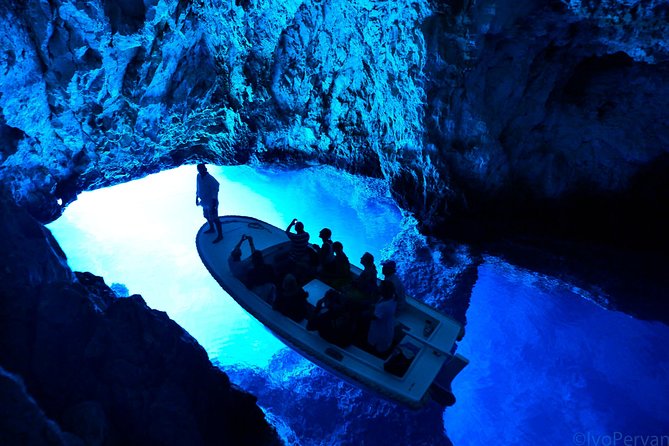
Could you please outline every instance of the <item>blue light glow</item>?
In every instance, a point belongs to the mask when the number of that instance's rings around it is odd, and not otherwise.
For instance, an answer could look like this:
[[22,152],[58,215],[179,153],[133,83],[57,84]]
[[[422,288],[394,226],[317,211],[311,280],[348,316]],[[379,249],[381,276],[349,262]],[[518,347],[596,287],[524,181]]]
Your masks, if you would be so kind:
[[480,267],[468,314],[467,334],[460,347],[460,352],[473,360],[466,372],[456,379],[453,387],[459,402],[443,414],[447,432],[454,444],[543,444],[568,445],[581,434],[606,441],[617,432],[626,435],[660,435],[666,432],[666,415],[669,411],[669,352],[666,348],[669,328],[663,323],[639,321],[623,313],[606,310],[585,299],[574,289],[561,282],[519,270],[503,263],[492,260]]
[[[669,353],[664,346],[669,330],[665,325],[641,321],[596,306],[566,284],[517,269],[491,258],[480,268],[467,316],[467,333],[459,349],[472,363],[453,383],[458,403],[443,413],[444,429],[454,444],[570,444],[578,433],[600,436],[620,432],[631,435],[662,434],[664,417],[669,411]],[[433,444],[446,443],[441,426],[427,425],[426,417],[391,405],[379,407],[375,398],[323,372],[286,348],[223,292],[202,265],[194,246],[195,231],[205,222],[194,202],[195,168],[190,165],[110,188],[82,194],[50,228],[68,254],[71,267],[105,276],[106,283],[121,282],[133,293],[141,293],[151,307],[164,311],[189,331],[234,380],[255,394],[289,445],[353,444],[366,432],[397,433],[399,444]],[[367,249],[379,259],[390,255],[395,237],[408,237],[402,230],[407,224],[380,182],[352,177],[327,167],[296,171],[254,170],[246,166],[209,169],[221,183],[221,214],[248,214],[282,227],[294,216],[304,220],[313,238],[323,225],[331,228],[354,262]],[[388,413],[400,413],[405,425],[399,426]]]
[[[195,233],[204,222],[200,207],[195,206],[195,167],[184,167],[109,188],[83,193],[67,209],[63,216],[49,226],[67,254],[70,266],[76,271],[91,271],[103,276],[108,284],[123,283],[131,293],[141,294],[152,308],[165,311],[204,346],[212,359],[223,365],[245,364],[262,368],[282,345],[221,290],[202,264],[194,247]],[[379,258],[383,249],[399,231],[402,216],[379,180],[358,180],[329,168],[310,169],[296,172],[255,171],[247,167],[210,167],[210,171],[221,183],[219,213],[252,216],[284,228],[294,216],[303,220],[313,243],[318,242],[317,231],[326,226],[333,229],[333,238],[342,242],[353,263],[367,250]],[[244,336],[248,342],[237,342]]]

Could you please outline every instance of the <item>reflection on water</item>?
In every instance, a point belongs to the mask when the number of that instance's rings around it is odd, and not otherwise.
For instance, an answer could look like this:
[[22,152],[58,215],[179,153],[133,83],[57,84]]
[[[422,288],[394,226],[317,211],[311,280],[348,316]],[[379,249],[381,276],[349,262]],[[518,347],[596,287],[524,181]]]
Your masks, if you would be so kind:
[[581,434],[606,442],[617,432],[626,435],[666,435],[669,408],[669,349],[665,348],[669,337],[669,327],[659,323],[640,321],[619,312],[609,311],[595,305],[564,284],[516,269],[506,264],[491,260],[479,268],[479,278],[473,292],[468,317],[467,334],[458,351],[473,360],[465,374],[453,381],[458,403],[443,414],[447,432],[454,444],[569,444]]
[[[662,324],[645,322],[598,307],[564,284],[516,269],[491,258],[481,266],[467,316],[467,333],[458,350],[472,361],[453,384],[459,402],[444,412],[444,426],[455,445],[504,444],[541,444],[570,445],[581,433],[600,440],[617,432],[627,435],[667,435],[665,419],[669,411],[669,350],[664,347],[669,337],[669,329]],[[277,385],[273,392],[279,400],[300,392],[280,394],[298,380],[292,372],[267,369],[270,359],[285,347],[224,293],[202,265],[193,243],[196,231],[204,223],[200,208],[195,208],[195,166],[187,166],[114,187],[82,194],[60,219],[49,226],[67,254],[73,269],[102,275],[108,283],[124,283],[131,293],[140,293],[151,307],[165,311],[201,343],[212,359],[224,366],[252,367]],[[377,259],[387,256],[391,240],[401,232],[402,217],[380,182],[355,178],[326,167],[287,172],[260,170],[243,167],[211,168],[210,172],[221,182],[220,214],[250,215],[284,228],[293,217],[303,220],[314,242],[320,227],[331,227],[334,239],[342,241],[351,260],[356,263],[364,251],[371,251]],[[321,430],[324,443],[355,442],[345,424],[346,417],[368,418],[365,408],[344,408],[341,402],[331,408],[336,414],[313,414],[315,418],[345,419],[330,429],[325,423]],[[306,420],[288,415],[277,421],[289,444],[303,444]],[[313,369],[302,361],[296,368],[300,380],[309,380]],[[399,426],[382,427],[383,419],[372,427],[384,433]],[[281,402],[260,401],[268,407]],[[424,444],[414,436],[411,444]]]

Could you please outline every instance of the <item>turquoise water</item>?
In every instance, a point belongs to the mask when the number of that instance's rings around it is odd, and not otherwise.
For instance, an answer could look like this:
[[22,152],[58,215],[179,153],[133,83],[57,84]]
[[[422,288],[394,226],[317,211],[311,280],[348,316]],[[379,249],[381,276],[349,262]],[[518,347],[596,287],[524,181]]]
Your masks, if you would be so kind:
[[[516,268],[491,257],[481,266],[467,314],[467,333],[458,350],[472,361],[453,384],[459,402],[445,411],[432,407],[418,413],[378,401],[375,397],[345,384],[295,355],[229,298],[209,275],[195,251],[195,231],[205,222],[195,203],[195,166],[187,166],[110,188],[81,194],[60,219],[49,226],[67,254],[72,268],[103,276],[108,284],[123,283],[131,293],[140,293],[151,307],[165,311],[197,339],[213,359],[255,394],[289,445],[386,444],[391,437],[396,445],[449,444],[444,433],[457,445],[572,445],[622,445],[627,435],[639,444],[669,444],[668,418],[669,414],[669,328],[662,324],[636,320],[624,314],[600,308],[585,297],[581,291],[559,281]],[[352,262],[367,250],[380,259],[392,255],[393,238],[405,237],[410,220],[404,219],[380,181],[360,179],[323,167],[295,171],[255,170],[249,167],[210,167],[210,171],[221,183],[220,214],[250,215],[284,228],[294,216],[303,221],[314,240],[321,226],[333,229],[333,239],[342,241]]]
[[[203,345],[212,359],[223,365],[244,365],[263,368],[278,349],[286,348],[224,293],[204,267],[195,249],[195,233],[204,222],[201,209],[195,206],[195,180],[197,172],[194,166],[185,166],[109,188],[83,193],[67,209],[61,218],[48,226],[67,254],[71,269],[78,271],[90,271],[105,278],[106,284],[121,283],[132,293],[141,294],[150,307],[165,311]],[[209,167],[209,171],[220,183],[220,215],[249,215],[284,228],[294,217],[302,220],[314,243],[319,242],[318,231],[327,226],[333,230],[333,240],[341,241],[351,261],[355,262],[367,250],[380,260],[384,249],[399,231],[402,217],[382,183],[376,180],[359,180],[326,167],[287,172],[279,170],[264,171],[243,167]]]
[[669,446],[669,351],[666,347],[669,337],[669,327],[661,323],[640,321],[622,313],[603,309],[583,297],[580,291],[561,282],[520,270],[491,258],[480,269],[468,314],[467,334],[458,351],[473,360],[465,373],[456,379],[453,386],[459,402],[444,413],[445,430],[456,445],[502,444],[600,445],[653,444],[654,437],[668,436],[655,444]]

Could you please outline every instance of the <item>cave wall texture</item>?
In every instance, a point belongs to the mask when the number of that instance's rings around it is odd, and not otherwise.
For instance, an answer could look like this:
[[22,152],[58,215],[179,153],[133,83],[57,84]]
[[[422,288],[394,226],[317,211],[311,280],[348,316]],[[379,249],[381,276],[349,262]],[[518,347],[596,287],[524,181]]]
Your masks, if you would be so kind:
[[531,232],[653,248],[667,223],[656,210],[667,197],[668,121],[667,2],[495,1],[412,2],[362,1],[188,1],[164,0],[0,2],[1,38],[7,43],[0,59],[1,176],[16,198],[44,222],[60,214],[59,197],[65,206],[81,190],[112,184],[186,162],[201,160],[223,164],[252,162],[329,163],[353,172],[387,178],[401,206],[415,213],[427,232],[468,240]]
[[[461,240],[529,266],[594,285],[618,307],[641,316],[667,320],[667,219],[663,211],[669,199],[669,1],[513,0],[394,1],[343,0],[0,0],[0,179],[6,194],[41,222],[53,221],[80,191],[122,182],[167,168],[198,161],[221,164],[274,163],[299,166],[310,163],[330,164],[354,173],[386,178],[400,206],[415,214],[425,232],[441,238]],[[10,370],[1,376],[16,393],[23,389]],[[66,283],[81,281],[58,266]],[[48,273],[41,278],[32,285],[50,282]]]
[[[16,199],[41,221],[53,221],[80,191],[112,184],[185,163],[201,161],[223,164],[266,162],[293,165],[324,162],[355,173],[386,178],[400,206],[414,213],[426,233],[472,243],[522,262],[531,257],[526,249],[519,254],[506,243],[513,239],[555,257],[545,262],[547,270],[569,263],[574,276],[586,276],[583,282],[599,282],[613,294],[666,296],[665,282],[647,291],[629,283],[655,283],[666,265],[668,219],[662,213],[669,195],[668,1],[422,1],[134,0],[115,1],[35,0],[16,2],[1,0],[0,5],[1,37],[6,44],[0,56],[0,178]],[[609,277],[631,275],[633,279],[613,285]]]

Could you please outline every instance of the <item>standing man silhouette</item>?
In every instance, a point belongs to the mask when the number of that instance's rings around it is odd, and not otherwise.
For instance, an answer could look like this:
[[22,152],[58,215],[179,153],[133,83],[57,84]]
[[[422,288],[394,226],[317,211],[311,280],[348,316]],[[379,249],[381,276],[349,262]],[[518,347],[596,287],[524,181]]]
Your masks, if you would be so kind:
[[217,238],[213,240],[213,244],[222,241],[222,229],[218,214],[218,201],[219,183],[207,170],[205,164],[198,164],[197,167],[198,172],[196,186],[196,206],[203,206],[203,214],[205,218],[209,223],[209,228],[204,233],[213,233],[215,228],[217,232]]

